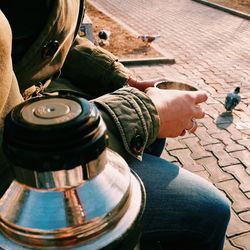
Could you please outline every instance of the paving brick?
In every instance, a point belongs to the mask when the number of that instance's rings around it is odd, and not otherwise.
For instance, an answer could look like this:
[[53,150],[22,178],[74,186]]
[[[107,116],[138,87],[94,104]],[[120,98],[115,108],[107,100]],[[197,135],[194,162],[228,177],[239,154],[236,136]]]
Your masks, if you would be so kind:
[[201,89],[205,91],[209,94],[210,94],[208,100],[205,102],[209,104],[210,103],[214,103],[209,100],[216,100],[212,97],[215,96],[217,94],[216,90],[214,88],[207,84],[203,84],[201,88]]
[[246,192],[245,194],[250,200],[250,192]]
[[205,170],[200,171],[196,172],[196,174],[210,182],[211,182],[210,176],[208,172]]
[[198,138],[187,138],[182,140],[182,142],[184,142],[191,151],[191,157],[196,160],[197,159],[198,159],[211,156],[211,153],[205,150],[204,149],[204,148],[200,146]]
[[233,118],[230,116],[230,112],[226,112],[225,108],[224,107],[224,94],[221,94],[217,96],[217,100],[221,101],[220,102],[212,104],[215,110],[216,109],[218,112],[220,117],[221,116],[226,118],[225,121],[226,122],[232,123]]
[[205,84],[203,80],[199,78],[199,79],[196,80],[196,84],[197,84],[199,89],[205,91],[207,93],[208,97],[212,96],[211,92],[210,94],[209,92],[206,88],[212,89],[214,92],[215,90],[206,84]]
[[217,183],[216,184],[217,187],[222,190],[225,191],[230,198],[232,202],[232,207],[236,212],[240,212],[248,210],[250,210],[250,201],[246,195],[244,195],[244,193],[240,191],[238,182],[234,180],[228,180],[223,182]]
[[223,168],[223,170],[231,174],[237,179],[240,184],[239,185],[240,189],[244,192],[250,192],[250,175],[247,173],[245,168],[241,165],[232,165],[234,166],[230,166]]
[[239,214],[239,216],[243,222],[244,221],[250,223],[250,211],[245,211],[247,212],[243,212]]
[[244,150],[244,147],[241,145],[240,145],[231,139],[231,137],[230,133],[229,133],[225,130],[224,130],[219,133],[212,134],[212,137],[217,139],[219,140],[226,146],[225,149],[227,152],[231,152],[235,151]]
[[229,180],[233,178],[233,176],[223,171],[218,165],[217,160],[213,157],[209,157],[207,158],[201,159],[197,161],[198,164],[203,166],[207,171],[209,174],[209,179],[211,179],[213,183],[217,183],[222,181]]
[[170,153],[170,155],[175,156],[177,158],[184,168],[190,171],[195,172],[204,170],[204,167],[203,167],[199,165],[192,159],[191,155],[191,151],[188,149],[180,149],[178,150],[172,150]]
[[162,158],[170,162],[174,163],[178,161],[178,159],[170,155],[167,150],[164,150],[161,155],[161,159]]
[[[216,90],[215,94],[214,94],[208,98],[209,99],[205,102],[210,105],[211,104],[217,104],[221,105],[222,103],[221,99],[222,100],[224,101],[225,97],[223,96],[226,94],[219,94]],[[220,112],[215,106],[214,108],[216,109]],[[224,111],[225,110],[221,111],[224,112]]]
[[233,157],[237,158],[240,162],[244,164],[246,168],[246,170],[248,173],[249,175],[250,173],[250,152],[247,150],[241,150],[243,151],[239,151],[230,153]]
[[[230,237],[250,231],[250,225],[247,223],[241,220],[240,219],[234,211],[232,209],[231,214],[231,216],[227,230],[227,236]],[[231,238],[230,239],[231,241]]]
[[245,138],[249,138],[250,136],[250,130],[248,127],[247,129],[243,129],[239,131],[242,133],[244,139]]
[[[206,123],[207,128],[203,127],[199,127],[196,131],[195,134],[199,139],[199,141],[200,145],[204,146],[207,145],[214,144],[219,142],[220,141],[212,137],[211,136],[208,131],[211,131],[212,129],[214,132],[218,132],[218,130],[213,130],[214,127],[214,125],[209,118],[204,118],[202,121],[202,122],[205,126]],[[208,123],[211,122],[210,124]]]
[[242,111],[237,111],[239,110],[235,109],[234,112],[240,119],[243,123],[245,123],[249,124],[250,120],[250,119],[249,115],[244,112],[243,113],[243,109]]
[[219,113],[212,105],[213,104],[207,104],[205,103],[204,105],[205,109],[205,113],[214,119],[216,119],[218,117]]
[[[216,143],[218,144],[209,145],[205,146],[205,149],[212,152],[217,159],[218,159],[218,163],[220,167],[230,166],[231,165],[238,164],[239,162],[239,160],[233,157],[228,153],[224,150],[224,144],[220,143]],[[237,153],[236,151],[235,153]]]
[[237,151],[244,150],[243,146],[240,145],[236,143],[231,143],[233,144],[230,144],[225,147],[225,151],[228,152],[233,152]]
[[241,248],[241,249],[248,250],[250,249],[250,232],[243,234],[235,237],[232,239],[231,240],[233,243],[235,245]]
[[169,151],[177,149],[180,149],[187,148],[187,146],[177,138],[168,138],[167,141],[166,149]]
[[196,78],[197,77],[200,78],[203,74],[198,70],[194,68],[193,67],[192,72]]
[[222,249],[227,250],[239,250],[240,248],[233,246],[229,239],[225,239],[224,248]]
[[250,122],[244,122],[240,120],[236,120],[238,121],[234,121],[234,123],[236,127],[236,129],[243,130],[247,130],[250,126]]
[[182,65],[178,64],[177,64],[173,66],[175,67],[174,68],[181,74],[185,73],[186,71],[186,70]]
[[247,138],[247,136],[244,136],[239,130],[235,128],[235,125],[232,125],[226,128],[226,129],[231,135],[231,139],[234,140],[239,140]]

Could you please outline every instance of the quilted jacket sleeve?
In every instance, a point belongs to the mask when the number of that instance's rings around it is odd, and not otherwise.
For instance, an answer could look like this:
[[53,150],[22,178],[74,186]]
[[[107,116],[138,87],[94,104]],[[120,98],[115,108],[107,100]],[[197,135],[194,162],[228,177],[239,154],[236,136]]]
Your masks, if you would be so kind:
[[95,45],[86,39],[77,37],[67,57],[64,65],[62,69],[62,77],[70,81],[75,86],[79,88],[89,95],[96,99],[92,100],[97,106],[101,112],[104,119],[107,125],[110,137],[110,147],[122,155],[127,154],[138,159],[141,159],[144,149],[154,141],[159,129],[159,118],[155,106],[146,94],[134,88],[124,86],[127,80],[132,74],[129,70],[122,65],[113,54]]
[[71,49],[68,54],[66,60],[62,69],[62,77],[68,79],[73,84],[79,88],[82,89],[91,96],[96,97],[113,91],[118,89],[123,86],[127,80],[132,74],[128,69],[123,66],[113,54],[106,50],[98,46],[96,46],[91,42],[85,38],[77,37],[73,44]]
[[134,88],[128,87],[124,87],[114,92],[92,100],[102,112],[107,113],[103,116],[109,131],[117,137],[118,133],[124,146],[116,145],[111,143],[111,147],[123,156],[124,156],[123,147],[124,147],[128,154],[135,157],[140,160],[144,149],[154,141],[159,129],[159,118],[155,106],[146,94]]

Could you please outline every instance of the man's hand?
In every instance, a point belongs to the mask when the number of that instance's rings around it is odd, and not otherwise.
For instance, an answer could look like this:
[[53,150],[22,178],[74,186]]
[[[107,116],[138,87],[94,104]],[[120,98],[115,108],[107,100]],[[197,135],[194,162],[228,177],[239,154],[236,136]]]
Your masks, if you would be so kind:
[[154,85],[156,82],[163,81],[167,81],[166,78],[162,78],[146,80],[140,80],[132,78],[129,78],[126,83],[130,86],[133,87],[134,87],[144,92],[147,88],[152,87],[154,87]]
[[186,130],[192,130],[189,132],[193,132],[196,130],[197,126],[192,119],[200,119],[204,117],[205,113],[199,106],[198,104],[206,101],[208,97],[206,93],[202,91],[191,91],[169,90],[163,90],[156,88],[148,88],[144,91],[151,99],[155,105],[159,115],[160,119],[160,129],[158,134],[158,138],[175,137],[184,135]]

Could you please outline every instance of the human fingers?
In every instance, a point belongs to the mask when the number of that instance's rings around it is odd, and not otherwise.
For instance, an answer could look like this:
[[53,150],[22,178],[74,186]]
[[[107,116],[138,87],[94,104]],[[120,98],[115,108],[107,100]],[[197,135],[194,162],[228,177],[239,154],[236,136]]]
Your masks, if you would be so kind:
[[184,136],[186,134],[186,130],[183,130],[180,135],[180,136]]
[[193,118],[200,119],[204,117],[205,116],[205,112],[203,108],[202,109],[199,105],[195,105],[193,108]]
[[198,127],[198,126],[197,122],[195,118],[194,118],[190,119],[190,120],[186,128],[186,130],[190,133],[194,133]]
[[196,92],[192,92],[193,96],[194,96],[194,100],[195,104],[198,104],[204,102],[208,99],[208,96],[206,92],[202,91],[194,91]]
[[162,82],[167,80],[164,78],[156,78],[158,79],[153,79],[145,80],[140,82],[141,88],[145,89],[144,90],[145,93],[146,91],[146,89],[152,87],[154,87],[157,82]]
[[193,117],[188,123],[186,129],[185,129],[181,132],[180,136],[184,136],[186,133],[187,130],[189,133],[194,133],[198,127],[198,125],[195,119]]
[[165,78],[161,78],[145,80],[141,80],[131,77],[127,80],[126,84],[132,87],[134,87],[142,91],[146,92],[146,89],[150,87],[154,87],[155,83],[158,82],[166,81],[166,79]]

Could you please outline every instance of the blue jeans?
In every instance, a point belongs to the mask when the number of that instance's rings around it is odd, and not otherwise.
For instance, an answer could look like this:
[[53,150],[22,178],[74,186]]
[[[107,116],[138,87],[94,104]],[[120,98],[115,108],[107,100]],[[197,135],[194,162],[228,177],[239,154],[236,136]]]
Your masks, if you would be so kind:
[[143,182],[146,190],[147,199],[144,217],[144,226],[141,247],[142,250],[166,249],[173,250],[219,250],[223,249],[225,234],[230,217],[230,206],[228,201],[224,194],[217,189],[210,183],[197,175],[155,156],[148,154],[144,154],[142,161],[132,160],[127,164],[137,173]]

